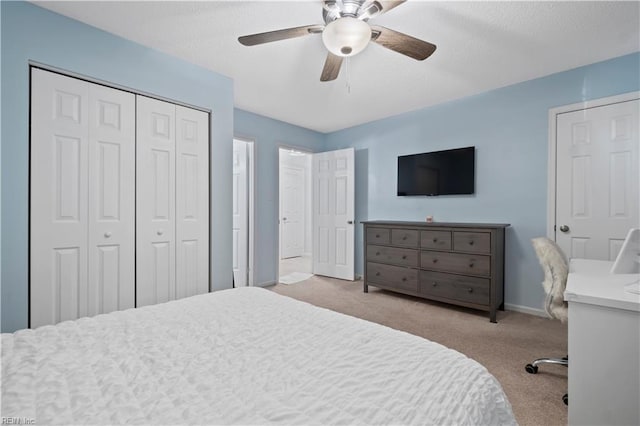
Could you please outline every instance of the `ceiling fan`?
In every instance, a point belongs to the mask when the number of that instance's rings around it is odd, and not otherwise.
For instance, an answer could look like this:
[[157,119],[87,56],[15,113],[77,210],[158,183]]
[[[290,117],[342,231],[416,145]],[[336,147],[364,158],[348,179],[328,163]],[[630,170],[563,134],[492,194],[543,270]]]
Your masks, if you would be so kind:
[[371,41],[389,49],[418,60],[423,60],[429,57],[436,49],[436,45],[384,27],[375,25],[370,25],[368,21],[404,3],[406,0],[387,1],[375,0],[325,0],[322,12],[325,25],[318,24],[278,30],[238,37],[238,41],[245,46],[250,46],[313,34],[322,34],[323,42],[329,52],[321,76],[320,81],[328,81],[335,80],[338,76],[343,58],[353,56],[364,50]]

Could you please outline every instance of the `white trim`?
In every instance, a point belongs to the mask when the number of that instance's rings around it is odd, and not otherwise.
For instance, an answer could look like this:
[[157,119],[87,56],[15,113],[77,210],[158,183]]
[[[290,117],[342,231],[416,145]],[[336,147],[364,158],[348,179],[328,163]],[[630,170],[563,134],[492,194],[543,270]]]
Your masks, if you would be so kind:
[[247,275],[247,286],[255,286],[255,194],[256,184],[255,186],[256,169],[255,140],[251,138],[242,136],[234,136],[233,139],[245,143],[247,150],[247,182],[248,188],[247,192],[248,200],[248,238]]
[[558,115],[565,113],[589,109],[617,103],[640,99],[640,90],[628,93],[602,98],[556,107],[549,109],[548,118],[548,167],[547,190],[547,237],[555,241],[556,209],[556,187],[557,131],[556,124]]
[[255,286],[255,277],[254,273],[255,267],[255,195],[256,183],[255,179],[256,175],[256,165],[255,144],[253,140],[247,141],[247,150],[249,165],[248,171],[249,195],[249,237],[248,260],[248,286]]
[[547,318],[549,318],[545,311],[541,309],[537,309],[526,306],[511,304],[505,304],[505,310],[510,311],[518,312],[527,314]]
[[152,98],[158,100],[171,103],[178,105],[212,114],[212,110],[210,108],[206,108],[187,103],[136,89],[108,81],[95,78],[79,73],[60,68],[29,59],[28,64],[32,67],[41,69],[73,78],[104,86],[123,91]]

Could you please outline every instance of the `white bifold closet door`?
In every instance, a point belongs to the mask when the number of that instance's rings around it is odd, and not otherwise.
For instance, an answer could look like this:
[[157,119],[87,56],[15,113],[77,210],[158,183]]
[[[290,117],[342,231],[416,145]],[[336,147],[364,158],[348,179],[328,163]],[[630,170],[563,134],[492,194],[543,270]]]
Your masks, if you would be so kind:
[[143,306],[208,292],[208,267],[209,239],[208,146],[209,134],[207,113],[142,96],[137,96],[137,121],[136,216],[137,230],[136,253],[136,306]]
[[134,307],[135,271],[135,188],[133,184],[135,169],[135,95],[35,68],[32,72],[30,171],[30,324],[31,328],[75,318]]

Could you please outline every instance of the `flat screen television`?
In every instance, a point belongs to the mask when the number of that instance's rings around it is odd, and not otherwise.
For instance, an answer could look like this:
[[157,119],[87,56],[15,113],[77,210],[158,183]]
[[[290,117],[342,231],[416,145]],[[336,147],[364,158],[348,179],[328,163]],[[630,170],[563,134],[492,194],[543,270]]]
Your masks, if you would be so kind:
[[475,146],[462,148],[400,156],[398,157],[397,180],[397,196],[425,196],[474,194],[475,188]]

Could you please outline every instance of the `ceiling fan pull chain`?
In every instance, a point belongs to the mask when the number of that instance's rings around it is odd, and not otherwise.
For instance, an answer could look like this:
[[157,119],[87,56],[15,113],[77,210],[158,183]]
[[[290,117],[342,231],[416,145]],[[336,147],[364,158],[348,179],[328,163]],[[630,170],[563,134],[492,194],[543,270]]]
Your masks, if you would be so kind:
[[349,94],[351,93],[350,76],[350,57],[346,57],[345,65],[346,83],[347,93]]

